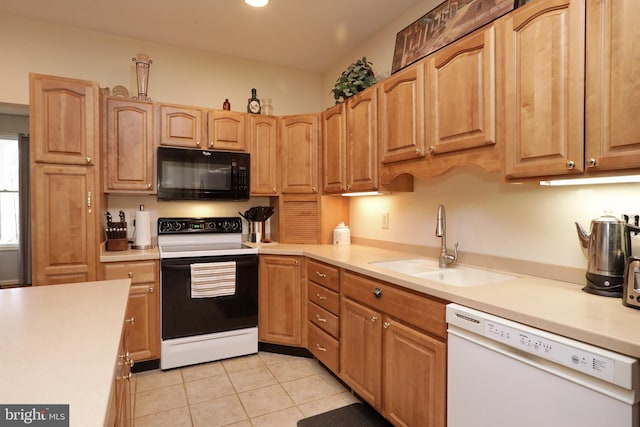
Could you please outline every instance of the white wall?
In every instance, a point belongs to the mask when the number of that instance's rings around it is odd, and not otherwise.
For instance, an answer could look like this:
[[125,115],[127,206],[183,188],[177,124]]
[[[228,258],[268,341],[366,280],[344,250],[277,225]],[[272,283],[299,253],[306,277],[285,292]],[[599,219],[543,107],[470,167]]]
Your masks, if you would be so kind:
[[247,100],[251,95],[251,88],[257,88],[258,97],[273,98],[274,114],[281,115],[322,111],[321,78],[320,74],[281,68],[225,56],[174,48],[149,42],[82,30],[0,14],[0,49],[3,64],[0,68],[0,102],[28,104],[28,72],[34,72],[97,81],[101,87],[126,86],[131,94],[137,94],[134,63],[130,60],[136,53],[147,53],[153,61],[150,70],[148,97],[158,101],[221,109],[224,99],[228,97],[233,111],[246,111]]

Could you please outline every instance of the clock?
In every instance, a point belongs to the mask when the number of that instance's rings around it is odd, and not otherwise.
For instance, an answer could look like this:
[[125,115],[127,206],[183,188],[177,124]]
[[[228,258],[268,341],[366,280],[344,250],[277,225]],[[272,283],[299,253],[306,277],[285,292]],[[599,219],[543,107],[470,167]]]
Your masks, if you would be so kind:
[[260,114],[261,110],[261,106],[260,101],[257,97],[256,90],[254,87],[253,89],[251,89],[252,96],[248,100],[247,111],[250,113],[256,114]]

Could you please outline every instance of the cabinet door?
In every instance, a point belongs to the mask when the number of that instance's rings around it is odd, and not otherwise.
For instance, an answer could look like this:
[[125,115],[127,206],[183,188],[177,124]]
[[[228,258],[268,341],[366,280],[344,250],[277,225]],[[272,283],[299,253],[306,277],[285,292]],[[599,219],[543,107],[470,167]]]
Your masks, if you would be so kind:
[[391,318],[385,316],[383,326],[383,365],[382,370],[384,391],[382,412],[394,425],[436,427],[444,427],[446,423],[446,344],[410,327],[406,326]]
[[382,321],[381,314],[344,296],[341,300],[340,319],[341,323],[340,336],[340,378],[346,382],[361,397],[377,409],[381,409],[381,377]]
[[245,135],[247,114],[238,112],[233,112],[225,110],[215,110],[208,113],[208,148],[220,150],[239,151],[247,151],[248,145]]
[[636,0],[602,0],[587,2],[587,39],[586,130],[586,150],[587,166],[593,171],[636,168],[640,166],[640,87],[640,49],[637,44],[640,39],[640,26],[637,21],[640,11],[640,3]]
[[423,94],[424,78],[423,63],[407,68],[382,81],[378,86],[379,95],[379,132],[380,158],[383,163],[390,163],[405,160],[421,158],[425,156],[424,113],[424,98]]
[[160,104],[158,108],[159,109],[160,135],[160,145],[194,148],[206,148],[206,143],[203,139],[205,136],[205,113],[202,109],[165,104]]
[[62,283],[91,281],[96,280],[97,270],[97,253],[98,241],[96,233],[98,207],[95,186],[94,168],[83,166],[59,166],[36,164],[31,166],[32,256],[33,285],[42,285]]
[[87,81],[35,74],[30,74],[30,127],[32,154],[33,161],[40,163],[49,163],[87,165],[94,164],[99,144],[99,89],[97,83]]
[[323,127],[322,142],[323,192],[326,193],[338,194],[346,191],[346,157],[347,153],[346,144],[346,132],[345,103],[340,103],[324,111],[322,115],[322,123]]
[[433,155],[496,144],[496,81],[495,28],[492,26],[486,29],[454,43],[438,52],[426,63],[428,76],[425,97],[429,102],[427,126],[430,144],[429,151]]
[[260,256],[259,283],[259,340],[284,345],[302,346],[306,344],[303,335],[303,326],[306,322],[306,297],[303,284],[302,258],[291,256]]
[[281,118],[279,136],[281,165],[282,169],[282,179],[281,192],[286,193],[318,193],[318,180],[319,120],[318,115],[314,114],[306,115],[287,116]]
[[378,189],[378,154],[377,91],[375,87],[364,91],[348,99],[347,104],[347,126],[348,130],[347,149],[347,170],[346,174],[347,184],[347,191],[373,191]]
[[255,115],[251,114],[249,118],[248,132],[250,141],[251,165],[251,195],[277,195],[279,190],[277,145],[277,119],[271,116]]
[[159,308],[159,297],[157,283],[151,282],[131,286],[129,296],[126,317],[126,319],[133,319],[133,323],[129,335],[129,351],[131,359],[138,361],[156,359],[160,358],[160,351]]
[[505,52],[505,172],[507,177],[526,177],[573,174],[582,172],[584,168],[584,97],[585,21],[584,0],[538,0],[507,15],[504,23],[503,44]]
[[153,103],[108,97],[107,102],[107,118],[106,163],[104,191],[115,193],[120,192],[125,193],[136,192],[150,194],[156,193],[154,182],[155,158],[153,132]]

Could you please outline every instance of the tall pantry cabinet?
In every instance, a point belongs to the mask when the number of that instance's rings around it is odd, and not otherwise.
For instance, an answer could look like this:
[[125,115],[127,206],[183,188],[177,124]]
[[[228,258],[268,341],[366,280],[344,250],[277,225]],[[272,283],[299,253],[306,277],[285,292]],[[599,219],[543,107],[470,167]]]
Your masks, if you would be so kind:
[[99,184],[100,171],[99,150],[100,129],[99,86],[93,82],[31,73],[30,78],[30,146],[32,255],[32,273],[33,285],[43,285],[97,280],[98,244],[102,237],[99,216],[104,197]]

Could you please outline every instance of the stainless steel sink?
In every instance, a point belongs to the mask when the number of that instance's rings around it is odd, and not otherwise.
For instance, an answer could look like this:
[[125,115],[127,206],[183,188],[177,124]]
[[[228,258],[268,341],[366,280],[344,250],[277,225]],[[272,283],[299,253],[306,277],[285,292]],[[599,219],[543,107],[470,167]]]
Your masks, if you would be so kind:
[[457,265],[444,269],[440,269],[436,260],[421,258],[411,259],[369,262],[372,265],[384,269],[411,276],[456,287],[470,287],[496,283],[517,279],[518,276],[495,272],[479,268]]

